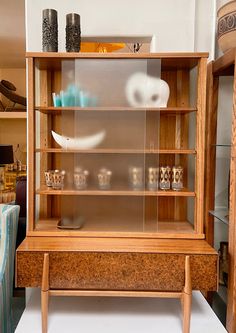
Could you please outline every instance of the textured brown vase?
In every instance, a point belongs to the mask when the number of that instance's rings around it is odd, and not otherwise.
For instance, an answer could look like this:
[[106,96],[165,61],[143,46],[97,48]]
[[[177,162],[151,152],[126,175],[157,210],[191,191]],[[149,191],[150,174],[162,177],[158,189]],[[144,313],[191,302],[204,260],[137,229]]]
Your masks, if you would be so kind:
[[217,13],[218,19],[218,29],[217,33],[218,41],[219,48],[225,53],[228,50],[232,48],[236,47],[236,1],[230,1],[224,5],[219,9]]

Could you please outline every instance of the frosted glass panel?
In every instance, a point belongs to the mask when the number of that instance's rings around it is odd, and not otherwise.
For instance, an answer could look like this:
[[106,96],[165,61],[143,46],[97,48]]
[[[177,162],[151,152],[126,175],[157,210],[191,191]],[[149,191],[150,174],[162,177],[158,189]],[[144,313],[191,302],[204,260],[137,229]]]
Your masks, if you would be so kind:
[[94,107],[95,106],[134,106],[144,106],[150,92],[146,89],[149,78],[146,74],[152,70],[152,74],[160,78],[160,60],[155,60],[155,68],[152,60],[148,61],[144,59],[137,60],[129,59],[105,59],[107,60],[95,59],[81,59],[77,60],[71,60],[63,61],[62,66],[62,70],[63,74],[62,79],[62,90],[71,92],[75,91],[76,98],[73,100],[77,106],[87,107],[88,106]]
[[[63,111],[61,116],[62,122],[61,132],[65,136],[71,136],[75,138],[95,138],[94,143],[79,147],[80,151],[72,155],[63,155],[61,163],[66,170],[68,187],[79,189],[76,180],[78,172],[87,173],[86,186],[86,191],[96,191],[98,196],[87,196],[82,194],[69,199],[65,197],[61,197],[61,215],[63,220],[69,216],[71,221],[76,221],[79,215],[83,223],[81,231],[141,232],[146,230],[145,219],[145,198],[144,194],[146,186],[146,157],[145,153],[146,143],[146,110],[130,110],[131,105],[127,93],[130,78],[137,74],[147,76],[147,60],[115,60],[87,60],[67,61],[63,63],[62,87],[67,90],[74,89],[75,98],[73,102],[83,108],[89,107],[89,110]],[[158,146],[158,132],[154,140]],[[158,127],[158,115],[155,121]],[[96,137],[100,135],[100,139],[96,142]],[[67,208],[73,206],[73,212]],[[84,153],[86,149],[91,151]],[[158,67],[161,62],[157,61]]]

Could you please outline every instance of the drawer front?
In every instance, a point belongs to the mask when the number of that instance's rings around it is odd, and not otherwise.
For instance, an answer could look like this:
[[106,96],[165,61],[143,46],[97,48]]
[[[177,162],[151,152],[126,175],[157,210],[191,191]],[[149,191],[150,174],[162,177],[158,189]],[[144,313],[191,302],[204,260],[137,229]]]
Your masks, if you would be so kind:
[[[121,253],[93,252],[49,252],[49,272],[50,288],[55,289],[76,289],[117,290],[178,291],[182,290],[184,283],[185,254]],[[217,255],[191,255],[190,260],[192,284],[193,289],[200,290],[217,290],[217,275],[218,259]],[[17,253],[16,278],[18,287],[40,287],[41,285],[44,252],[35,252],[19,251]]]

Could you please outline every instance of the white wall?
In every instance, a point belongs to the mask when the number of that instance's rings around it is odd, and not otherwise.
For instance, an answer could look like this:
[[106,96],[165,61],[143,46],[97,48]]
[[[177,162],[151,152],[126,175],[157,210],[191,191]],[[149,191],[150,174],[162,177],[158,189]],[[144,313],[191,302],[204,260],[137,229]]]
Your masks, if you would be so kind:
[[[153,0],[121,0],[117,1],[113,0],[82,0],[78,1],[72,0],[26,0],[26,45],[27,51],[41,51],[42,23],[41,15],[44,8],[53,8],[58,11],[59,35],[59,51],[65,51],[65,25],[66,13],[75,12],[81,14],[81,25],[82,35],[86,36],[95,35],[157,35],[157,51],[206,51],[211,50],[212,33],[210,28],[212,17],[212,7],[215,2],[215,0]],[[197,20],[201,25],[195,26],[195,5],[197,9]],[[199,42],[204,38],[204,43]],[[195,45],[195,38],[198,40]],[[201,6],[197,5],[201,2]]]
[[209,60],[214,59],[215,51],[215,34],[216,8],[216,4],[215,0],[195,0],[195,24],[194,47],[194,51],[209,51]]

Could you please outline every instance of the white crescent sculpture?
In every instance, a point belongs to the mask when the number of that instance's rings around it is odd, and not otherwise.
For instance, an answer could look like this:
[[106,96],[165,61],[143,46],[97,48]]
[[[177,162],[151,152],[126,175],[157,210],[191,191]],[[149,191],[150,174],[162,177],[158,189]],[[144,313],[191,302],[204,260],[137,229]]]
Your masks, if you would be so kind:
[[136,107],[166,107],[169,98],[170,90],[168,84],[163,80],[159,78],[149,76],[142,72],[138,72],[132,75],[131,75],[127,82],[126,87],[126,96],[128,101],[131,106]]
[[54,139],[63,149],[87,149],[94,148],[100,144],[104,139],[106,134],[106,130],[103,130],[91,136],[79,137],[73,138],[60,135],[53,131],[51,131]]

